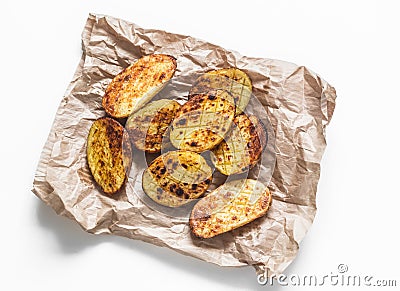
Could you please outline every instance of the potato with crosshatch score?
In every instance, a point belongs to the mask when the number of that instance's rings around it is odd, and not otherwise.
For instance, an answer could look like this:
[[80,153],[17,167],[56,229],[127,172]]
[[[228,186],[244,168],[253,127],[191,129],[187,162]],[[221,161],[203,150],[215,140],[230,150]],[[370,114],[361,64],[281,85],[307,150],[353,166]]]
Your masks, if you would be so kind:
[[227,91],[232,94],[236,105],[236,115],[242,113],[248,104],[251,97],[252,91],[252,83],[248,75],[243,71],[237,68],[225,68],[207,72],[199,77],[195,82],[192,87],[189,94],[189,99],[199,94],[206,93],[211,90],[221,89]]
[[192,233],[199,238],[210,238],[237,228],[246,224],[266,214],[271,203],[272,197],[268,188],[258,181],[251,179],[241,179],[228,182],[219,187],[205,197],[198,201],[193,208],[191,213],[189,222]]
[[143,173],[142,180],[142,186],[145,193],[154,201],[164,206],[175,207],[183,205],[202,196],[208,188],[212,179],[212,171],[203,157],[195,152],[187,151],[171,151],[156,158]]
[[224,175],[230,175],[244,172],[255,166],[260,159],[263,151],[267,143],[267,133],[263,124],[255,115],[248,116],[244,114],[240,114],[234,119],[232,128],[226,139],[213,149],[211,159],[216,168]]
[[223,140],[230,128],[235,114],[235,104],[232,95],[228,92],[224,90],[214,90],[204,94],[199,94],[195,96],[188,101],[181,107],[172,123],[170,134],[171,143],[177,148],[184,150],[188,150],[196,152],[201,152],[213,148]]
[[149,103],[131,115],[127,121],[125,127],[129,133],[130,138],[133,144],[139,149],[149,153],[156,153],[161,151],[163,139],[168,128],[168,127],[174,118],[181,105],[177,102],[173,100],[161,99]]

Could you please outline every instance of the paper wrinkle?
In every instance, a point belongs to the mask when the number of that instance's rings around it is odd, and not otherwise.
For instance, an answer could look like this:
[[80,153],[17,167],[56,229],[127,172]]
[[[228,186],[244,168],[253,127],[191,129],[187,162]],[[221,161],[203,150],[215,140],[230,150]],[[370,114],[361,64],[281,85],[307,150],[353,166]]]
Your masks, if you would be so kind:
[[[42,153],[33,184],[33,192],[59,214],[74,220],[85,230],[93,234],[107,233],[145,241],[160,246],[168,247],[180,253],[223,266],[238,266],[253,265],[258,273],[279,274],[290,264],[295,257],[302,239],[313,222],[316,211],[316,193],[320,170],[320,162],[326,145],[325,129],[331,119],[335,106],[336,93],[334,88],[313,72],[305,67],[278,60],[247,57],[195,38],[151,29],[143,29],[132,23],[108,16],[90,14],[82,34],[82,58],[57,112],[54,123]],[[106,197],[93,182],[86,160],[86,138],[93,120],[106,115],[100,103],[106,87],[116,74],[143,55],[152,53],[167,53],[177,58],[178,67],[176,75],[206,72],[213,69],[232,67],[243,69],[250,77],[253,83],[253,93],[259,100],[267,113],[275,134],[276,163],[269,187],[273,196],[273,202],[267,215],[243,227],[207,240],[196,239],[191,233],[187,221],[183,221],[153,210],[145,205],[134,192],[135,187],[140,186],[141,175],[133,169],[125,189],[114,198]]]

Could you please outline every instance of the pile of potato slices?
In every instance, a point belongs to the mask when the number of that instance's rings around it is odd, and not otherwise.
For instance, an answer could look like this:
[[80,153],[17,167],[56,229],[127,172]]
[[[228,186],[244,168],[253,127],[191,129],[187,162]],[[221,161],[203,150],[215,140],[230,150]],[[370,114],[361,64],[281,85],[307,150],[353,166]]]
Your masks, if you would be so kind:
[[[237,68],[225,68],[207,72],[196,79],[188,93],[188,100],[183,104],[171,99],[152,100],[173,77],[177,68],[177,63],[174,57],[162,53],[144,56],[115,76],[106,89],[101,103],[108,116],[95,120],[90,128],[87,140],[87,159],[89,168],[96,183],[104,193],[111,196],[119,192],[125,185],[133,160],[133,147],[140,151],[158,155],[142,173],[142,187],[147,196],[159,205],[174,207],[190,206],[190,202],[197,201],[191,212],[189,224],[193,234],[200,238],[208,238],[237,228],[265,215],[271,203],[271,195],[267,187],[258,181],[252,179],[242,178],[233,179],[206,194],[213,179],[213,168],[227,176],[244,173],[256,165],[259,161],[267,143],[268,135],[263,123],[256,116],[243,113],[252,95],[252,84],[248,74]],[[171,144],[165,152],[165,143]],[[203,157],[210,155],[209,162]]]

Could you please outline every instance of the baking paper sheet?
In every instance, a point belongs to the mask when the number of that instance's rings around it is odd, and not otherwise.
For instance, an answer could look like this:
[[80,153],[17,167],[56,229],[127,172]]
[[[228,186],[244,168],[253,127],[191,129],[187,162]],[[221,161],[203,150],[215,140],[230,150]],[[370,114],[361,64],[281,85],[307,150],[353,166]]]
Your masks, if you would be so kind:
[[[316,211],[316,194],[320,171],[320,161],[326,145],[325,131],[334,111],[336,94],[334,88],[316,74],[305,67],[278,60],[247,57],[195,38],[153,29],[144,29],[130,22],[107,16],[90,14],[82,35],[83,52],[81,61],[60,105],[39,162],[33,185],[33,192],[43,201],[58,213],[76,221],[85,230],[93,234],[107,233],[145,241],[156,245],[170,248],[180,253],[222,266],[240,266],[253,265],[259,274],[280,274],[295,258],[300,242],[313,222]],[[187,220],[180,217],[173,217],[148,207],[135,192],[141,180],[141,175],[133,167],[126,188],[115,198],[108,197],[100,192],[94,184],[86,160],[86,138],[93,120],[106,115],[100,103],[106,87],[115,75],[142,56],[154,53],[165,53],[177,58],[178,68],[175,76],[196,74],[219,68],[236,67],[245,71],[253,82],[253,93],[264,108],[275,136],[276,161],[269,187],[273,196],[273,202],[267,215],[243,227],[207,240],[197,239],[191,235]]]

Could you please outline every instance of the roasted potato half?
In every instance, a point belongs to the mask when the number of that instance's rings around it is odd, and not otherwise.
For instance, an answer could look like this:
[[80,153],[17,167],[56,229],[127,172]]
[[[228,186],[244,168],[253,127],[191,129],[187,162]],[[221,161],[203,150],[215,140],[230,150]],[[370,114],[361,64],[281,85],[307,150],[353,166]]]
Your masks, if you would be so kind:
[[241,70],[236,68],[228,68],[224,69],[221,69],[210,71],[200,76],[195,82],[191,89],[189,94],[189,98],[201,93],[207,93],[211,89],[222,89],[227,91],[231,93],[234,98],[236,106],[236,115],[242,113],[249,102],[251,96],[252,90],[252,84],[251,80],[247,74]]
[[132,143],[139,149],[149,153],[156,153],[161,151],[162,144],[164,135],[175,116],[181,105],[177,102],[173,100],[161,99],[149,103],[131,115],[130,116],[127,121],[125,127],[129,134]]
[[155,159],[144,172],[142,178],[142,186],[145,193],[153,200],[159,204],[171,207],[177,207],[185,204],[203,195],[208,188],[212,178],[212,171],[202,156],[196,153],[188,151],[171,151],[160,156]]
[[210,238],[237,228],[246,224],[266,214],[272,198],[268,188],[258,181],[250,179],[242,179],[228,182],[217,188],[211,193],[197,202],[192,210],[189,222],[191,230],[196,237],[203,238]]
[[87,140],[87,159],[90,170],[96,182],[105,193],[110,195],[119,191],[124,184],[129,173],[132,160],[132,152],[128,134],[118,122],[111,118],[105,117],[95,120],[90,129]]
[[214,90],[204,94],[198,94],[185,103],[178,112],[172,124],[170,132],[170,139],[172,144],[177,148],[184,150],[188,150],[196,152],[201,152],[213,148],[222,141],[225,135],[229,130],[235,115],[235,106],[233,98],[231,94],[224,90]]
[[211,159],[216,168],[224,175],[230,175],[244,172],[256,165],[259,160],[267,142],[267,134],[265,128],[260,120],[254,115],[249,116],[242,114],[235,117],[230,134],[228,134],[228,138],[216,146],[212,151]]
[[125,118],[140,108],[154,97],[167,83],[171,79],[175,72],[177,65],[175,58],[171,56],[162,54],[146,55],[125,69],[113,79],[106,89],[105,94],[102,100],[102,104],[106,112],[113,117],[118,118]]

